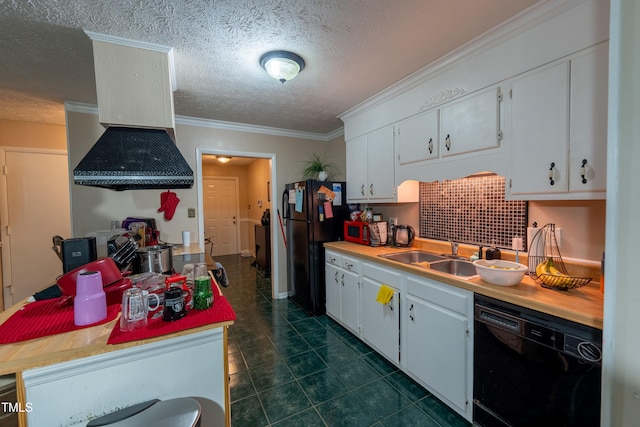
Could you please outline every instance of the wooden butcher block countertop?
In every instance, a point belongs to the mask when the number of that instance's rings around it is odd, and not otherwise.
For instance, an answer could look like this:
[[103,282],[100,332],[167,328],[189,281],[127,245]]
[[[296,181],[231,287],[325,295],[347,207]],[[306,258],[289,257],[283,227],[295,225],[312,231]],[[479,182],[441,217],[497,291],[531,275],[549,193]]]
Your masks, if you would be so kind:
[[378,247],[372,247],[342,241],[324,243],[325,248],[333,250],[371,262],[376,263],[422,276],[483,295],[535,310],[599,329],[603,329],[603,295],[597,282],[590,283],[583,287],[566,291],[561,291],[543,288],[526,274],[520,284],[508,287],[493,285],[483,281],[477,275],[470,279],[464,279],[413,265],[401,263],[383,258],[378,255],[411,250],[421,249],[420,247],[404,248],[403,249],[384,246]]

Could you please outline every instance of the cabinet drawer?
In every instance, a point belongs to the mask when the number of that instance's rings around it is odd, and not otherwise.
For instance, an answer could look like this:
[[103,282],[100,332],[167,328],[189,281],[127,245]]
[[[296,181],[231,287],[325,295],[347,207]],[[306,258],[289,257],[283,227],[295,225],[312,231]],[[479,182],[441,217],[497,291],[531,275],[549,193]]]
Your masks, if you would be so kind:
[[401,273],[391,270],[387,267],[380,267],[374,264],[367,263],[363,263],[363,276],[370,278],[377,282],[393,286],[397,288],[400,284],[401,277],[402,277]]
[[330,251],[326,251],[325,258],[325,263],[333,265],[339,267],[341,266],[341,255],[335,252]]
[[427,279],[410,276],[407,279],[407,292],[426,301],[439,305],[455,312],[466,316],[473,301],[473,293],[469,291],[442,284]]
[[341,256],[341,265],[343,269],[357,273],[360,271],[360,262],[358,259],[347,256]]

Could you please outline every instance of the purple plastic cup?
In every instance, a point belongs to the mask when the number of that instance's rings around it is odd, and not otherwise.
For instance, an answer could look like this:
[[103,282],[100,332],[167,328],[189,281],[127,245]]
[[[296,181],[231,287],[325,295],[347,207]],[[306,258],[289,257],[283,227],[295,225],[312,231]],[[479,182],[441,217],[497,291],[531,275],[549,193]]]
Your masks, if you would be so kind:
[[78,275],[76,283],[76,295],[74,299],[74,325],[81,326],[92,324],[104,320],[107,316],[107,312],[106,295],[103,289],[102,277],[99,271],[85,272]]

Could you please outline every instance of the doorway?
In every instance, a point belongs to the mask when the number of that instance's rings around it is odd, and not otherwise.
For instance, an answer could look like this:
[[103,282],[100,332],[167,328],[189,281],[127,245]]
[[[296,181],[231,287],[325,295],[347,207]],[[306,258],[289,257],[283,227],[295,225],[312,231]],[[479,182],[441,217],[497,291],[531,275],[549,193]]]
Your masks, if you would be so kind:
[[[279,271],[276,260],[278,251],[278,224],[276,215],[277,195],[272,193],[272,189],[277,188],[275,180],[275,154],[246,152],[221,152],[213,149],[199,148],[196,151],[197,166],[196,181],[200,187],[198,194],[199,241],[202,245],[212,243],[211,251],[214,259],[216,255],[236,253],[246,257],[255,257],[257,249],[255,240],[256,232],[267,209],[271,212],[271,222],[269,230],[270,244],[270,277],[273,284],[278,283]],[[228,193],[232,187],[222,190],[219,185],[232,186],[231,180],[235,181],[238,209],[234,224],[233,214],[225,214],[225,208],[221,208],[221,204],[233,205],[233,201],[225,200],[220,203],[213,201],[221,194]],[[235,227],[237,247],[233,248],[233,242],[225,242],[233,238],[219,234],[224,234],[221,228],[225,222]],[[272,297],[276,299],[287,295],[280,295],[276,285],[272,291]],[[222,163],[215,157],[223,155],[232,159],[226,163]],[[233,227],[228,227],[229,233],[233,233]],[[214,189],[210,187],[211,184],[219,187]]]

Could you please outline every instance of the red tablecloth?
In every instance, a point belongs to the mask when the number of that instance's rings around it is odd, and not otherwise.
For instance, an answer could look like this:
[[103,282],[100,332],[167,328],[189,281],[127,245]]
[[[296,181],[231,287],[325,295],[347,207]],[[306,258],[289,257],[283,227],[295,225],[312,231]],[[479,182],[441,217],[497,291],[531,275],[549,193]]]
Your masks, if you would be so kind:
[[26,305],[15,313],[0,326],[0,344],[4,344],[18,342],[72,331],[102,324],[111,321],[117,317],[120,311],[120,304],[115,304],[107,306],[107,318],[100,322],[83,326],[76,326],[74,323],[74,310],[73,305],[60,306],[58,298],[33,302]]
[[124,332],[120,329],[119,322],[115,325],[108,340],[107,344],[118,344],[133,341],[147,339],[173,333],[214,323],[236,320],[236,316],[234,310],[224,296],[218,295],[214,302],[214,306],[206,310],[190,310],[184,318],[174,321],[164,321],[161,317],[154,319],[150,316],[147,327],[128,332]]

